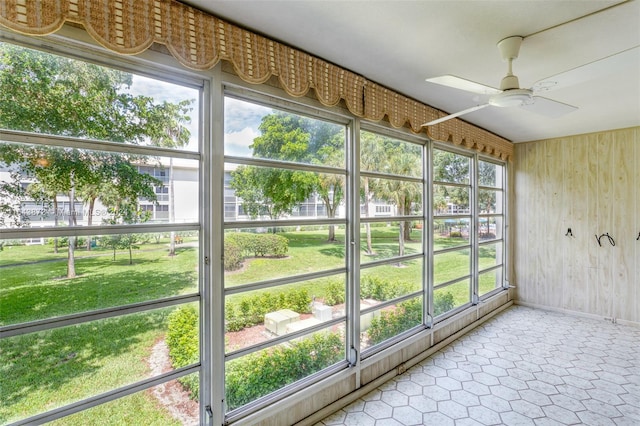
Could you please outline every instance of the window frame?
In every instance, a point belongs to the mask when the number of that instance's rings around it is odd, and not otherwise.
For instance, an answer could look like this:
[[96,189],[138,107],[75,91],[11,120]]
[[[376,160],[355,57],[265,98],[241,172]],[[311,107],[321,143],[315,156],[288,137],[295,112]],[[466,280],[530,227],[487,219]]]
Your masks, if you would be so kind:
[[[210,78],[204,74],[188,71],[173,61],[155,52],[146,52],[137,57],[123,57],[108,51],[82,36],[69,37],[68,33],[82,34],[76,29],[65,28],[58,33],[39,39],[0,30],[0,42],[14,45],[126,72],[164,82],[197,90],[198,121],[199,125],[198,146],[196,151],[158,147],[20,131],[0,128],[0,139],[4,142],[30,145],[81,149],[85,150],[177,158],[198,161],[198,221],[187,223],[162,223],[111,225],[15,228],[0,228],[0,239],[19,239],[113,235],[125,233],[183,232],[192,231],[198,232],[198,284],[195,291],[187,294],[51,317],[46,319],[24,322],[0,327],[0,335],[2,339],[18,336],[132,314],[150,312],[156,309],[179,306],[197,302],[199,306],[199,324],[202,337],[210,327],[204,320],[206,294],[205,283],[209,274],[204,266],[207,255],[204,249],[210,245],[203,208],[209,201],[208,181],[205,177],[208,173],[208,136],[203,130],[210,110],[209,99]],[[200,337],[200,360],[196,363],[122,386],[100,394],[87,397],[18,420],[14,424],[27,424],[52,421],[153,387],[198,372],[200,379],[200,387],[206,392],[210,375],[204,373],[205,360],[209,358],[209,345]],[[201,395],[199,406],[199,418],[205,420],[206,410],[205,398]]]

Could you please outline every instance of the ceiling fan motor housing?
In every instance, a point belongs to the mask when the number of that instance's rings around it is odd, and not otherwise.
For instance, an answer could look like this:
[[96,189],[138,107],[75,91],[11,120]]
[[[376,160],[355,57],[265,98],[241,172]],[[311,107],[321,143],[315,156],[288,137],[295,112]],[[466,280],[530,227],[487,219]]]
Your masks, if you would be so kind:
[[534,100],[532,91],[528,89],[510,89],[493,96],[489,99],[488,103],[493,106],[500,107],[514,107],[532,104]]

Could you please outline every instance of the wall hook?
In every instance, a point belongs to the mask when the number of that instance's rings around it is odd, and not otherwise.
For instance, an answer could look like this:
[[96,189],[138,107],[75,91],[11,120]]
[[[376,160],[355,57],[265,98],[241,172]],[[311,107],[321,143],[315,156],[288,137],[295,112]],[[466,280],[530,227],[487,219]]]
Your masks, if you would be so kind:
[[640,233],[639,231],[638,236],[636,239],[637,241],[640,240]]
[[601,240],[603,237],[607,237],[608,240],[612,246],[615,246],[615,241],[613,237],[608,234],[610,233],[606,233],[599,236],[595,236],[599,246],[602,246],[601,241]]
[[573,236],[571,228],[568,228],[567,233],[566,232],[565,236]]

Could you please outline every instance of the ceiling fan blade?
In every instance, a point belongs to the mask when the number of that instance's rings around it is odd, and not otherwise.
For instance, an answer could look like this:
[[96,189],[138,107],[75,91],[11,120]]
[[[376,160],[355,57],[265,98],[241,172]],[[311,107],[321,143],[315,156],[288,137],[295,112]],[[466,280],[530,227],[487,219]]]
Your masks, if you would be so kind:
[[538,93],[575,85],[606,76],[618,70],[623,70],[628,69],[633,66],[637,67],[640,62],[640,45],[636,47],[620,52],[555,75],[538,81],[532,85],[532,90]]
[[547,117],[557,118],[579,109],[577,107],[560,102],[550,99],[538,96],[533,96],[534,102],[530,104],[520,106],[522,108]]
[[448,115],[435,120],[433,120],[424,124],[422,124],[422,127],[427,126],[434,125],[465,114],[470,113],[475,111],[486,107],[490,105],[488,103],[486,104],[478,105],[471,108],[466,109],[453,114]]
[[489,95],[501,93],[501,90],[488,86],[468,80],[451,75],[440,76],[426,79],[426,81],[437,84],[465,91],[485,95]]

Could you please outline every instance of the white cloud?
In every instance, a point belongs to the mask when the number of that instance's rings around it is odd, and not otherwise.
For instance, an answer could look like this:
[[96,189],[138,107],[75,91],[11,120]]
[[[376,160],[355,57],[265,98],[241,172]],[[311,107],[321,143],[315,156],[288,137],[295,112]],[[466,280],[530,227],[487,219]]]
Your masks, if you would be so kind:
[[135,96],[143,95],[154,99],[155,103],[160,103],[164,101],[175,103],[185,100],[192,100],[191,106],[193,110],[189,113],[191,120],[188,126],[191,136],[188,146],[181,149],[196,151],[198,147],[199,117],[199,90],[182,86],[134,74],[132,80],[132,86],[125,91]]
[[251,156],[251,149],[248,147],[253,143],[253,139],[261,135],[257,130],[250,127],[246,127],[241,130],[234,132],[229,132],[225,133],[224,141],[225,151],[225,155],[240,156]]
[[250,127],[256,132],[258,132],[258,128],[264,116],[271,114],[274,110],[263,106],[227,97],[225,100],[225,132],[230,133],[243,131],[246,127]]

